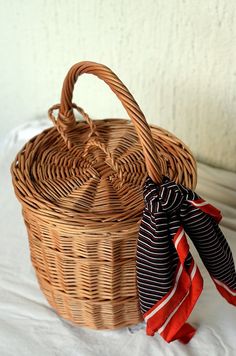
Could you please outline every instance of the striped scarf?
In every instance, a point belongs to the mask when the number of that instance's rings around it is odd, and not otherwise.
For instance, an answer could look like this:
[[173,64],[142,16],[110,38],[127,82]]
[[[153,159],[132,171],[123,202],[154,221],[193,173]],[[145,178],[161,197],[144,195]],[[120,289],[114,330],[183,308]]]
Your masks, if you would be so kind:
[[202,199],[194,192],[164,177],[163,183],[159,186],[147,177],[144,189],[145,206],[139,232],[136,263],[137,281],[140,305],[146,324],[146,334],[153,336],[156,331],[168,342],[178,339],[183,343],[189,342],[196,330],[186,322],[203,289],[203,280],[199,270],[190,252],[187,237],[191,239],[220,294],[231,304],[236,305],[236,276],[233,258],[230,248],[218,225],[221,218],[220,211]]

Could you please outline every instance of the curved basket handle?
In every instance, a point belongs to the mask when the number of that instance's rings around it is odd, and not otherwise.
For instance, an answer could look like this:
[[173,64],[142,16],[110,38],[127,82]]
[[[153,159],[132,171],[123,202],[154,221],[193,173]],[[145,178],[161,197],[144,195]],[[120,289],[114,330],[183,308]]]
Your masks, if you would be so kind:
[[[135,127],[137,133],[142,146],[148,173],[154,182],[160,183],[162,179],[162,175],[156,149],[149,125],[148,125],[144,115],[130,92],[117,76],[107,67],[98,63],[87,61],[83,61],[72,66],[64,80],[61,96],[61,102],[59,114],[60,119],[57,124],[62,127],[58,128],[61,133],[63,131],[72,130],[76,122],[73,113],[73,109],[72,98],[74,86],[76,81],[79,76],[85,73],[94,75],[106,82],[111,89],[116,95],[121,102]],[[64,135],[64,139],[66,139],[66,135]]]

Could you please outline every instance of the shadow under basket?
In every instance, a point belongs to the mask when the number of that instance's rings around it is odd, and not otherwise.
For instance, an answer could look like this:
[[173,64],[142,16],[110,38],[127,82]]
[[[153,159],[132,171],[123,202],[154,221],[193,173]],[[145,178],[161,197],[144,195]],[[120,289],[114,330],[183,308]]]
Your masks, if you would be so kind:
[[[32,138],[19,152],[11,168],[13,183],[16,195],[22,205],[24,219],[28,233],[31,258],[41,289],[49,302],[59,315],[75,324],[97,329],[112,329],[136,324],[142,320],[137,291],[136,276],[136,247],[140,223],[144,207],[143,194],[143,185],[148,175],[157,183],[165,175],[191,189],[196,187],[196,163],[189,149],[173,135],[161,128],[148,125],[142,112],[130,92],[112,71],[103,65],[92,62],[80,62],[72,67],[66,77],[62,88],[61,103],[49,109],[49,116],[55,125]],[[73,87],[78,77],[84,73],[93,74],[106,82],[121,101],[131,120],[117,119],[93,120],[79,107],[72,102]],[[76,109],[83,116],[77,123],[75,116]],[[54,115],[54,110],[59,110],[57,119]]]

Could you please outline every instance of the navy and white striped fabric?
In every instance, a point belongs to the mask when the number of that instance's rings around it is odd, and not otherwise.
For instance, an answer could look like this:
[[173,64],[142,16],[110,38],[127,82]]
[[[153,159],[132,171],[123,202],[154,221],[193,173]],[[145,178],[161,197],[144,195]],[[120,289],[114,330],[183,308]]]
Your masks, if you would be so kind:
[[156,331],[168,342],[178,339],[183,343],[187,343],[195,333],[195,329],[186,321],[203,289],[203,281],[199,270],[189,250],[187,236],[192,240],[202,260],[218,290],[229,303],[236,305],[236,276],[233,258],[230,248],[218,225],[221,218],[220,211],[200,198],[197,194],[181,185],[177,184],[165,177],[160,187],[148,178],[145,184],[144,191],[145,206],[139,232],[136,266],[137,272],[137,281],[140,304],[146,323],[146,333],[153,336]]

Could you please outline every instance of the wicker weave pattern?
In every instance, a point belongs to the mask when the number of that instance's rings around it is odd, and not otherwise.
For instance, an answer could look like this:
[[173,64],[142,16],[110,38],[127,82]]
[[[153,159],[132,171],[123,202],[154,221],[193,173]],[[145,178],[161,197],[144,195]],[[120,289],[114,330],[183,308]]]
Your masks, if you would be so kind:
[[[56,127],[44,131],[29,141],[18,154],[12,165],[12,175],[15,192],[22,205],[30,243],[31,257],[42,290],[50,303],[61,316],[77,324],[99,329],[104,328],[115,328],[135,324],[141,319],[137,295],[135,262],[137,237],[143,206],[142,187],[148,174],[158,182],[163,174],[193,189],[196,184],[196,170],[195,161],[187,147],[173,135],[158,127],[149,127],[140,109],[129,91],[107,67],[91,62],[82,62],[72,67],[65,80],[62,92],[61,104],[53,106],[49,111],[49,115]],[[86,72],[96,75],[104,80],[116,94],[126,109],[132,121],[117,119],[96,120],[92,121],[86,113],[72,102],[72,94],[75,81],[79,75]],[[77,109],[83,117],[83,121],[76,122],[75,118]],[[58,118],[52,112],[59,108]]]

